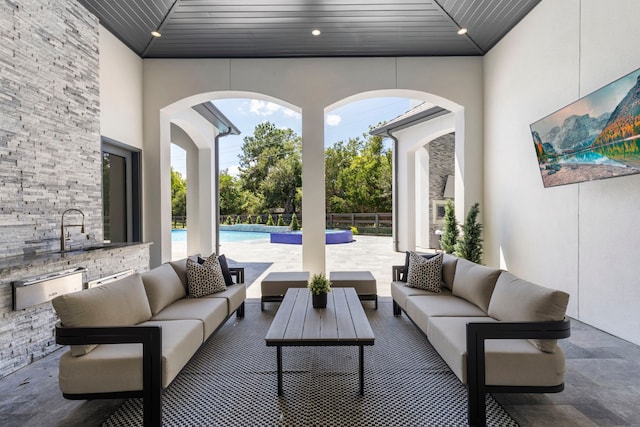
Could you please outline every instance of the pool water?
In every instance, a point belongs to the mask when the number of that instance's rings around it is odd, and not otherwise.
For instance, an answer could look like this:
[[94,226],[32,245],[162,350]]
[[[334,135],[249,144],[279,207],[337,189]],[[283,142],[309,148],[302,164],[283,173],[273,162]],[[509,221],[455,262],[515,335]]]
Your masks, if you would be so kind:
[[[220,243],[239,242],[261,240],[266,240],[270,237],[269,233],[257,232],[248,232],[232,231],[220,230]],[[172,242],[186,242],[187,233],[186,229],[173,229],[171,234],[172,238]]]

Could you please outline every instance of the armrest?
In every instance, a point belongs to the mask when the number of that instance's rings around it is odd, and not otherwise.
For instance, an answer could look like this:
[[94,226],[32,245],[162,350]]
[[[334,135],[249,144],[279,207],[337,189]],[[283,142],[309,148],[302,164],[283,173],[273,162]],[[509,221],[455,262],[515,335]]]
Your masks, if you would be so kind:
[[134,326],[112,327],[63,327],[59,321],[55,327],[56,337],[56,343],[66,345],[99,344],[141,343],[143,348],[142,364],[143,388],[142,394],[143,402],[143,417],[145,426],[162,426],[161,400],[162,392],[162,328],[158,326]]
[[393,266],[392,267],[392,281],[400,281],[401,276],[404,272],[404,265],[395,265]]
[[[486,417],[485,397],[486,391],[485,354],[485,339],[562,339],[570,336],[570,319],[566,318],[561,321],[533,322],[494,322],[490,323],[474,322],[468,323],[466,327],[467,365],[467,383],[469,399],[468,403],[469,426],[485,425]],[[560,386],[556,391],[562,390]]]
[[236,280],[236,283],[239,284],[244,283],[245,278],[244,274],[244,270],[246,270],[242,267],[230,267],[229,270],[232,276],[235,276]]

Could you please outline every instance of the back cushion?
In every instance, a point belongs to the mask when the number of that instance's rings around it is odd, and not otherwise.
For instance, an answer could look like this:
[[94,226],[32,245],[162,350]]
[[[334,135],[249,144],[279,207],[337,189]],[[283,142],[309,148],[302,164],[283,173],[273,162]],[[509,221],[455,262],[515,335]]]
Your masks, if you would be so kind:
[[[560,321],[564,319],[570,295],[562,291],[546,288],[523,280],[508,272],[503,272],[498,279],[489,305],[488,314],[497,320],[518,322],[529,321]],[[543,351],[553,353],[556,347],[556,340],[530,340],[536,347]]]
[[[187,258],[175,261],[169,261],[169,263],[175,271],[179,277],[183,285],[186,293],[187,287],[187,280],[188,282],[187,273],[186,262]],[[196,257],[191,257],[193,260],[197,259],[197,255]]]
[[180,278],[172,266],[166,263],[157,267],[142,274],[142,279],[152,313],[154,315],[170,304],[179,299],[186,297],[186,291]]
[[[131,326],[149,320],[151,316],[151,311],[140,274],[135,274],[113,282],[93,288],[58,296],[52,300],[53,306],[58,315],[63,326],[70,327],[115,326]],[[74,356],[81,356],[91,351],[97,345],[73,345],[70,352]]]
[[486,312],[487,312],[492,293],[501,270],[480,265],[461,258],[457,260],[452,291],[453,295],[460,297],[474,304]]
[[453,290],[453,285],[456,267],[458,258],[454,256],[445,253],[443,258],[442,273],[442,281],[444,286],[450,290]]

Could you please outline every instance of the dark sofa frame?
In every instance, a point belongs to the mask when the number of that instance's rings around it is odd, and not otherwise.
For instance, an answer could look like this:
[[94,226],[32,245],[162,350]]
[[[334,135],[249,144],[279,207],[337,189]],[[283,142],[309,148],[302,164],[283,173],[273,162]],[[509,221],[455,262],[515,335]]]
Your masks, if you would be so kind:
[[[143,420],[144,426],[162,426],[162,395],[164,391],[162,387],[162,339],[161,326],[92,327],[65,327],[58,322],[55,329],[56,337],[56,343],[62,345],[111,344],[140,343],[143,347],[143,390],[117,392],[72,394],[63,393],[64,398],[71,400],[106,399],[143,398]],[[236,284],[244,283],[244,268],[230,268],[231,273],[236,279]],[[226,322],[233,315],[232,311],[201,346],[205,345]],[[235,311],[237,318],[244,318],[245,303],[243,302]]]
[[[467,370],[468,420],[469,426],[478,427],[486,427],[486,393],[556,393],[564,390],[564,383],[554,386],[513,386],[487,385],[485,373],[485,341],[489,339],[561,339],[570,337],[570,320],[566,317],[561,321],[539,322],[526,322],[468,323],[466,336],[467,342]],[[393,281],[399,281],[405,266],[392,266],[392,273]],[[393,316],[400,316],[404,310],[393,300]],[[405,312],[408,318],[413,322],[410,316]]]

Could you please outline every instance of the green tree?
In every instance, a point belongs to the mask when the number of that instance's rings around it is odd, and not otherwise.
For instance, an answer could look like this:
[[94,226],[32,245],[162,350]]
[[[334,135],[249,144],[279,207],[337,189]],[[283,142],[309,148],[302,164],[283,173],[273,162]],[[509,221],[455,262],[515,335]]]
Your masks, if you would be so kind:
[[224,215],[235,214],[242,211],[243,200],[243,196],[238,178],[231,176],[226,169],[220,172],[219,179],[220,209],[220,214]]
[[285,226],[285,223],[282,214],[279,214],[278,216],[277,225],[280,226]]
[[477,219],[479,212],[479,203],[475,203],[470,209],[465,220],[463,227],[463,235],[458,241],[455,248],[455,254],[460,257],[479,264],[482,263],[483,248],[482,247],[482,225],[478,223]]
[[443,251],[452,254],[454,253],[456,244],[459,236],[459,227],[455,215],[455,208],[453,200],[447,199],[445,206],[443,233],[440,240],[440,246]]
[[285,213],[292,213],[299,209],[299,203],[297,203],[297,196],[302,184],[301,179],[302,168],[301,157],[301,139],[292,129],[278,129],[273,123],[265,122],[256,126],[253,136],[245,137],[242,147],[242,152],[239,157],[242,189],[256,195],[261,195],[264,199],[263,208],[268,209],[282,208]]
[[357,138],[353,138],[346,142],[339,142],[325,150],[325,171],[327,212],[391,212],[392,202],[392,152],[384,147],[383,140],[380,136],[372,136],[364,134],[364,140]]
[[184,179],[180,173],[171,168],[170,172],[171,174],[171,195],[172,213],[172,217],[181,216],[186,218],[186,179]]
[[273,219],[272,215],[269,212],[267,219],[266,226],[273,226],[275,225]]

